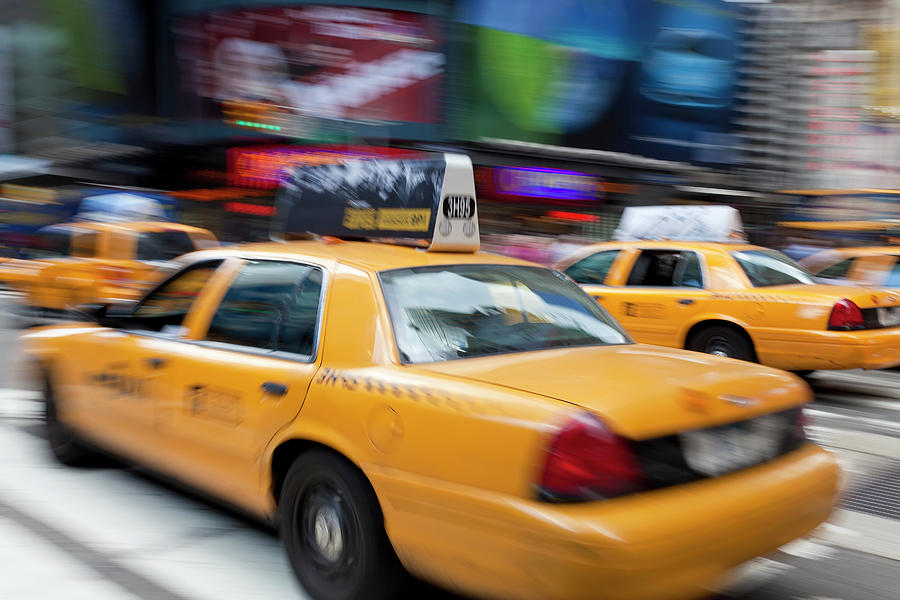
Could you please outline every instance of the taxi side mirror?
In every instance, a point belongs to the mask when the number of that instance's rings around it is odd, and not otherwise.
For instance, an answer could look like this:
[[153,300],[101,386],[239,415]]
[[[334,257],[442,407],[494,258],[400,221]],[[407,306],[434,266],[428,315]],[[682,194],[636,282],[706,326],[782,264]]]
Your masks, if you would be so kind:
[[131,316],[136,304],[132,302],[118,302],[116,303],[92,303],[79,305],[69,309],[70,314],[80,320],[85,320],[93,322],[105,327],[121,327]]

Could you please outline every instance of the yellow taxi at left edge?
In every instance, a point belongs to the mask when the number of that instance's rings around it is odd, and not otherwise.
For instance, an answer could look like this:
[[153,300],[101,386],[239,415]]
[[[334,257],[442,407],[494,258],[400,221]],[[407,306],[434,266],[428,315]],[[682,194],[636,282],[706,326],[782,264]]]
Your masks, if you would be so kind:
[[15,259],[0,263],[0,283],[24,294],[21,309],[25,316],[61,316],[68,308],[81,304],[128,300],[135,300],[155,282],[163,267],[179,255],[219,245],[215,237],[209,230],[171,222],[78,222],[48,226],[39,231],[37,247],[30,250],[31,259]]
[[478,597],[507,598],[659,599],[699,597],[729,578],[732,568],[809,532],[827,518],[835,503],[838,471],[832,455],[805,441],[799,407],[812,399],[808,386],[796,376],[759,365],[681,350],[636,344],[595,301],[561,273],[526,262],[482,253],[426,252],[415,248],[360,242],[301,241],[206,250],[185,257],[183,267],[130,309],[98,311],[96,321],[39,328],[23,336],[26,351],[39,368],[46,389],[48,441],[60,461],[77,464],[97,445],[279,524],[289,561],[308,594],[315,599],[388,598],[398,594],[409,574]]

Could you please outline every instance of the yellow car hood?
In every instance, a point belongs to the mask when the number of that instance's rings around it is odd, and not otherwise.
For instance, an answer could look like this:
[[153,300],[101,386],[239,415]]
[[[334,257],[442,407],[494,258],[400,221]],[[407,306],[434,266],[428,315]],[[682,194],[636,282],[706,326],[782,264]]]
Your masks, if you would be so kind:
[[754,364],[687,351],[640,344],[568,348],[464,359],[419,365],[414,368],[540,395],[573,404],[595,413],[617,433],[633,439],[646,439],[677,432],[744,420],[758,415],[785,409],[810,401],[812,397],[810,389],[800,378],[782,371]]

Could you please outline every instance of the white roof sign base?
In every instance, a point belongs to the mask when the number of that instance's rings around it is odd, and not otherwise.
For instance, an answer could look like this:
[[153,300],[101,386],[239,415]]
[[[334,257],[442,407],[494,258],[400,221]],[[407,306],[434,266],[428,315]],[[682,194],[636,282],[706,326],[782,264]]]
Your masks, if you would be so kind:
[[614,234],[614,239],[620,241],[643,240],[666,240],[716,242],[746,242],[739,211],[733,207],[716,205],[678,205],[676,206],[651,206],[627,207]]

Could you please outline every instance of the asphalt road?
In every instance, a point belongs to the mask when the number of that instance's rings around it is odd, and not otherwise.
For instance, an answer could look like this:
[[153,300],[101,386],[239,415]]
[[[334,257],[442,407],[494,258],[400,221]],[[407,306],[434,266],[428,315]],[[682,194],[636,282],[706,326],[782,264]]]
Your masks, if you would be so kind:
[[[143,475],[139,470],[111,462],[88,469],[68,469],[54,462],[41,435],[39,396],[23,381],[17,360],[16,330],[4,311],[7,300],[0,292],[0,580],[0,598],[13,600],[66,598],[70,600],[206,600],[306,598],[289,569],[278,540],[272,532],[212,504]],[[900,372],[847,372],[813,374],[811,380],[818,400],[809,410],[809,436],[837,454],[845,471],[843,502],[830,521],[808,538],[789,544],[767,557],[756,559],[736,572],[734,583],[720,592],[723,597],[750,600],[897,600],[900,596]],[[431,589],[421,597],[440,595]]]

